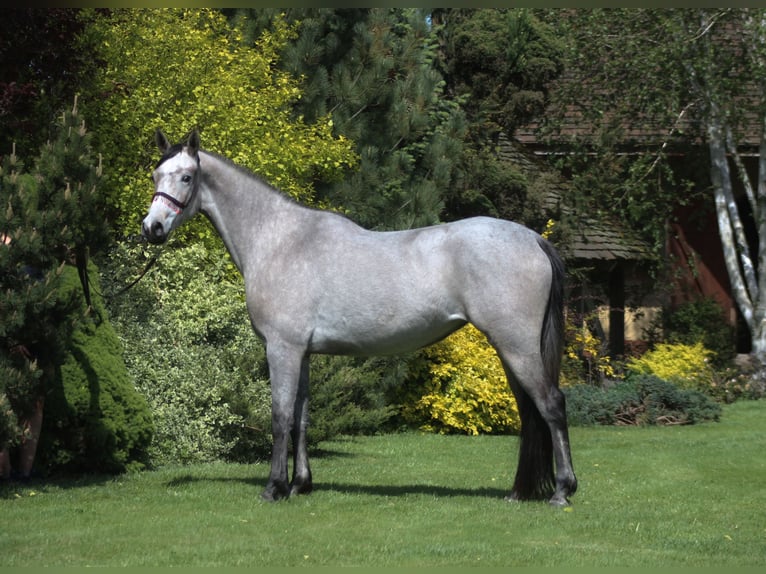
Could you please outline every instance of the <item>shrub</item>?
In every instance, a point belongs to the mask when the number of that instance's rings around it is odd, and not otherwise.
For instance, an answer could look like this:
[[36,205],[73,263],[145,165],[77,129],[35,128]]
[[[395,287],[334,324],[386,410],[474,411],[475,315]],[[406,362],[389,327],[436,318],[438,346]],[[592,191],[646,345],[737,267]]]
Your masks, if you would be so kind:
[[592,333],[589,323],[595,320],[595,316],[587,317],[578,316],[573,313],[567,313],[565,327],[565,346],[561,370],[561,385],[566,386],[586,382],[591,384],[600,382],[602,379],[614,377],[615,372],[604,342]]
[[[148,463],[148,449],[153,433],[151,415],[145,400],[133,385],[123,360],[121,344],[108,318],[100,292],[97,267],[90,263],[89,271],[93,309],[87,319],[77,326],[63,364],[46,398],[42,431],[38,448],[36,465],[40,470],[93,471],[114,473],[142,468]],[[62,277],[62,292],[72,292],[81,289],[79,277],[74,267],[67,266]]]
[[682,388],[708,391],[716,384],[716,375],[711,365],[713,353],[698,342],[692,345],[680,344],[659,344],[652,350],[637,358],[633,358],[626,363],[626,368],[629,373],[644,374],[653,374],[660,378],[671,382]]
[[457,432],[475,435],[481,433],[508,433],[520,431],[520,421],[516,402],[508,384],[503,367],[493,348],[484,336],[474,326],[468,325],[443,341],[420,352],[420,365],[413,380],[408,384],[403,397],[402,415],[406,421],[425,430],[443,433]]
[[753,370],[747,369],[743,372],[738,367],[728,367],[717,372],[716,382],[706,392],[716,400],[723,403],[732,403],[739,399],[756,400],[766,397],[766,377],[760,368]]
[[684,303],[674,310],[663,310],[660,319],[665,341],[669,343],[692,345],[700,343],[706,348],[712,351],[711,361],[717,366],[723,366],[735,356],[735,336],[733,327],[728,324],[724,311],[714,299],[708,298]]
[[[129,291],[112,302],[116,325],[124,341],[126,362],[133,378],[148,400],[156,425],[156,434],[151,449],[152,460],[159,463],[172,462],[189,463],[216,460],[250,461],[268,456],[271,446],[271,394],[264,346],[253,331],[248,316],[240,276],[232,272],[228,258],[201,243],[181,248],[164,248],[156,268]],[[309,439],[314,442],[342,434],[375,433],[396,413],[386,402],[386,391],[391,385],[386,359],[359,359],[315,356],[311,360],[311,394]],[[123,244],[113,253],[111,265],[115,272],[123,273],[126,262],[140,260],[140,249],[130,249]]]
[[[155,268],[129,291],[111,301],[114,322],[123,341],[126,363],[131,376],[147,400],[155,420],[156,432],[151,448],[151,458],[156,463],[174,462],[191,463],[234,457],[251,459],[267,454],[270,443],[270,395],[263,347],[252,332],[244,302],[242,285],[231,280],[230,262],[223,254],[210,251],[201,244],[180,248],[164,248]],[[120,283],[130,261],[132,279],[137,261],[140,269],[141,248],[132,249],[122,244],[111,254],[110,267],[114,273],[113,282]]]
[[311,391],[309,440],[313,443],[343,434],[357,435],[358,434],[369,435],[378,433],[386,429],[398,410],[396,406],[390,404],[387,399],[388,391],[395,384],[391,368],[404,359],[389,357],[364,359],[348,357],[318,355],[311,358]]
[[635,374],[608,387],[598,387],[590,385],[577,385],[564,388],[569,423],[574,426],[603,425],[650,425],[693,424],[706,421],[717,421],[721,413],[721,406],[704,394],[694,389],[682,389],[671,383],[652,375]]

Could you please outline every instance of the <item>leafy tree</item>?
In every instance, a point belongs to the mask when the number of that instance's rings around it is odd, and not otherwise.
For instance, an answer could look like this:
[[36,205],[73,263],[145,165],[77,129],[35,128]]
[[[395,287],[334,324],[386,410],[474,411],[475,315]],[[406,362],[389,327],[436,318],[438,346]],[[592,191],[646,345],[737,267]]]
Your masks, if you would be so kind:
[[[199,127],[209,148],[252,170],[297,199],[314,201],[314,182],[335,178],[355,161],[348,142],[332,135],[332,121],[324,116],[309,124],[290,115],[291,106],[302,96],[297,81],[275,67],[280,51],[295,32],[280,19],[251,46],[243,43],[240,31],[229,26],[222,15],[214,10],[128,9],[114,11],[108,16],[97,19],[88,32],[98,47],[97,57],[104,62],[97,79],[97,88],[104,96],[91,102],[93,116],[101,127],[99,139],[107,168],[105,181],[119,231],[127,235],[136,233],[152,193],[148,175],[157,157],[152,133],[158,127],[179,139],[193,127]],[[215,234],[202,218],[180,232],[180,238],[201,237],[210,241]]]
[[83,41],[81,35],[87,23],[79,10],[42,7],[38,8],[17,6],[3,9],[3,16],[0,20],[0,127],[0,150],[7,154],[15,142],[19,150],[34,150],[54,135],[56,127],[52,120],[60,109],[72,101],[77,92],[83,90],[91,76],[88,72],[96,63],[92,60],[90,47]]
[[[331,115],[335,133],[353,140],[360,166],[342,180],[320,187],[320,194],[329,204],[345,211],[356,221],[369,228],[386,229],[415,227],[439,222],[444,205],[444,198],[454,179],[454,158],[460,155],[464,129],[462,114],[457,104],[445,98],[443,79],[435,67],[436,37],[423,11],[415,9],[325,9],[304,8],[288,10],[286,18],[299,23],[297,39],[285,46],[280,66],[290,73],[304,78],[303,98],[295,104],[295,113],[308,119]],[[235,21],[249,23],[252,35],[280,20],[273,11],[249,10],[234,14]]]
[[[673,11],[628,9],[615,11],[589,10],[549,10],[544,18],[566,41],[564,55],[566,72],[551,93],[551,104],[541,120],[543,137],[550,136],[549,144],[553,149],[570,152],[557,155],[556,163],[572,180],[572,192],[564,199],[573,214],[589,212],[602,217],[613,217],[631,227],[648,243],[654,247],[659,259],[664,248],[667,217],[675,205],[688,199],[681,191],[686,191],[683,174],[675,173],[668,161],[668,153],[677,150],[677,136],[682,126],[688,131],[689,101],[683,101],[688,90],[678,67],[682,60],[677,50],[678,42],[658,41],[659,38],[672,39],[674,33],[664,27]],[[647,140],[644,127],[666,136]],[[578,118],[573,130],[569,118],[573,113]],[[700,171],[693,154],[696,169],[688,172]]]
[[[602,147],[604,161],[596,162],[591,154],[587,163],[602,168],[612,162],[611,176],[590,190],[598,193],[597,205],[617,212],[625,221],[654,234],[656,244],[660,246],[666,217],[675,203],[684,199],[669,167],[668,154],[678,149],[676,137],[682,132],[687,142],[699,137],[707,149],[709,180],[697,184],[710,190],[716,212],[723,251],[734,298],[750,330],[754,354],[766,364],[766,280],[761,270],[766,269],[766,241],[757,241],[758,247],[752,247],[745,232],[744,217],[751,213],[759,239],[766,235],[766,142],[764,115],[766,96],[766,13],[758,9],[724,9],[574,10],[561,19],[559,12],[552,14],[564,36],[570,39],[569,63],[580,82],[569,82],[559,98],[561,112],[568,106],[576,106],[586,123],[591,121]],[[634,131],[633,151],[645,152],[636,160],[616,161],[620,143],[630,143],[626,135],[638,119],[641,125],[668,135],[660,141],[646,142]],[[744,136],[756,126],[760,133],[757,165],[749,174],[739,150]],[[745,189],[744,213],[733,192],[737,182]]]

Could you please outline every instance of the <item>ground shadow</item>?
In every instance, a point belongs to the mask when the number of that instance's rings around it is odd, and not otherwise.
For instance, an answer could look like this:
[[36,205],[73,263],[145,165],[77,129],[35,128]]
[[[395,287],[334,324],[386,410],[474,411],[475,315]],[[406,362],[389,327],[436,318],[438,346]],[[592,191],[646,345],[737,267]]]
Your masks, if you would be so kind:
[[[459,488],[442,485],[423,484],[390,485],[351,483],[325,482],[314,482],[314,493],[333,492],[348,494],[359,494],[372,496],[393,497],[402,497],[408,495],[427,495],[437,497],[472,497],[501,498],[509,493],[505,490],[498,488],[479,487],[473,488]],[[201,477],[185,474],[169,480],[165,483],[167,487],[176,488],[203,481],[226,482],[238,482],[260,489],[266,488],[267,477],[250,477],[246,478],[234,477]]]
[[373,496],[394,497],[400,497],[413,494],[447,498],[452,497],[471,497],[502,498],[508,494],[508,490],[484,487],[468,488],[459,488],[441,485],[425,484],[393,485],[376,485],[341,483],[325,483],[319,482],[314,485],[315,492],[330,491],[348,494],[364,494]]
[[102,486],[115,481],[120,475],[106,474],[70,474],[58,473],[54,475],[43,477],[34,477],[26,479],[0,480],[0,499],[14,499],[28,491],[45,492],[48,487],[65,490],[96,486]]

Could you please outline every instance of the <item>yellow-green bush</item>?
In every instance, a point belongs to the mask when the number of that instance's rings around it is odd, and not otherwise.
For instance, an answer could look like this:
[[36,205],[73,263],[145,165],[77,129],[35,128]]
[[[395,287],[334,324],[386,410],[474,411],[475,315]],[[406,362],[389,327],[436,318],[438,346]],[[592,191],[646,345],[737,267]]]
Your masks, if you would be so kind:
[[560,385],[564,387],[582,383],[597,383],[606,378],[615,378],[617,374],[612,364],[603,341],[594,335],[588,327],[588,318],[577,317],[570,312],[566,317],[565,328],[565,346],[561,370]]
[[[115,227],[125,235],[135,233],[154,192],[148,175],[159,155],[153,143],[154,130],[160,126],[174,142],[194,127],[200,128],[204,148],[218,153],[251,170],[292,197],[313,204],[315,181],[331,181],[357,162],[350,140],[334,136],[330,115],[309,123],[293,114],[293,105],[301,96],[301,83],[278,68],[279,51],[296,36],[295,27],[278,18],[253,46],[243,45],[241,30],[230,27],[222,13],[211,9],[120,9],[94,20],[88,32],[98,39],[99,52],[93,56],[101,62],[96,82],[104,97],[90,104],[106,166],[103,185],[116,216]],[[177,232],[176,236],[214,241],[217,236],[205,218],[199,218]]]
[[473,326],[468,325],[441,342],[422,351],[417,379],[424,382],[403,406],[403,417],[410,423],[417,424],[424,430],[442,433],[462,433],[474,435],[482,433],[504,433],[519,432],[520,422],[516,401],[511,392],[500,360],[484,335]]
[[715,354],[706,348],[700,342],[693,345],[679,344],[659,344],[652,350],[640,357],[632,359],[627,363],[626,367],[629,372],[641,374],[652,374],[662,379],[673,383],[682,388],[708,391],[716,382],[715,372],[710,364]]

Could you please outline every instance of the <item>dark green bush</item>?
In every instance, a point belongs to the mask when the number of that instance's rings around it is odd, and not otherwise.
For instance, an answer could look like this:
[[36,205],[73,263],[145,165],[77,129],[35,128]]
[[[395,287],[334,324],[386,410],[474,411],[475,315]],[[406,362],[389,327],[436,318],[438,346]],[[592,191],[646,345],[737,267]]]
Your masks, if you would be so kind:
[[664,341],[670,343],[678,343],[688,345],[699,343],[714,353],[712,363],[717,367],[725,365],[735,356],[735,331],[728,323],[722,307],[714,300],[709,298],[684,303],[672,310],[664,310],[660,317]]
[[392,386],[392,373],[396,370],[394,365],[399,359],[391,357],[366,359],[336,356],[313,356],[311,362],[311,391],[309,439],[312,443],[329,439],[342,434],[361,435],[371,435],[386,430],[399,408],[388,403],[387,392]]
[[[64,362],[60,367],[55,382],[46,397],[43,424],[37,455],[36,467],[45,473],[58,470],[75,471],[90,471],[116,473],[127,470],[143,468],[148,461],[148,450],[153,431],[151,415],[143,396],[134,388],[122,357],[122,346],[107,316],[100,292],[97,268],[92,263],[89,267],[92,290],[93,311],[77,327]],[[74,267],[67,267],[62,278],[64,293],[82,289],[78,275]]]
[[608,387],[599,387],[588,385],[577,385],[563,389],[567,400],[567,411],[569,423],[574,426],[605,425],[653,425],[692,424],[708,421],[717,421],[721,413],[721,406],[704,394],[696,390],[680,388],[655,376],[642,374],[631,376]]

